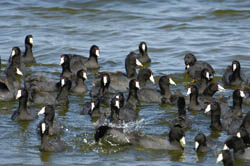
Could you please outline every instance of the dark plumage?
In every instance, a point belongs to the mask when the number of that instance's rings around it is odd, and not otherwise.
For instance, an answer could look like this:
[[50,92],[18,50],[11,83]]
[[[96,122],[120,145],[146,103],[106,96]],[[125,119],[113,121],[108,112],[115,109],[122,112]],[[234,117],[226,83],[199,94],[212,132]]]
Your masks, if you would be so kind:
[[240,127],[246,129],[249,134],[250,132],[250,111],[248,111],[244,118]]
[[138,59],[137,60],[134,52],[130,52],[127,56],[125,60],[125,66],[126,74],[125,74],[121,72],[110,72],[108,73],[110,77],[111,80],[110,87],[115,90],[122,91],[126,91],[129,87],[129,81],[132,79],[136,79],[137,76],[136,69],[137,66],[142,66],[141,62]]
[[185,141],[185,135],[184,131],[181,127],[177,125],[170,129],[169,136],[168,134],[168,139],[157,136],[142,135],[138,133],[130,132],[132,133],[125,133],[122,128],[115,128],[107,126],[101,126],[96,130],[95,137],[96,142],[98,142],[101,138],[105,137],[110,141],[117,143],[121,145],[135,145],[140,146],[147,149],[164,150],[183,150],[185,146],[186,142]]
[[18,68],[23,74],[25,77],[28,73],[27,70],[24,64],[23,62],[22,64],[21,57],[21,51],[19,47],[13,47],[12,50],[11,55],[10,55],[7,69],[5,71],[6,73],[8,68],[9,69],[12,68]]
[[139,56],[138,54],[137,58],[142,64],[151,63],[151,60],[149,56],[148,55],[147,46],[146,42],[141,42],[139,45]]
[[[240,90],[235,90],[234,93],[233,106],[231,107],[223,106],[222,108],[220,103],[215,101],[207,105],[206,110],[205,108],[205,113],[211,111],[211,123],[210,128],[217,130],[225,130],[229,133],[227,134],[236,134],[236,133],[242,124],[242,117],[240,116],[238,116],[241,111],[241,104],[239,104],[239,100],[241,100],[241,98],[238,94],[238,92],[240,96]],[[243,122],[245,121],[244,119]]]
[[[242,138],[243,141],[246,147],[249,147],[250,145],[250,137],[248,132],[244,127],[240,127],[236,135],[238,136],[236,137]],[[245,117],[244,120],[246,119]]]
[[196,135],[195,140],[194,138],[195,144],[195,148],[196,152],[201,152],[205,153],[209,151],[210,149],[207,144],[207,140],[206,136],[202,133],[198,133],[200,134]]
[[77,73],[77,76],[76,81],[73,81],[71,89],[72,92],[78,94],[85,94],[83,93],[87,92],[87,87],[84,82],[86,79],[87,81],[87,75],[85,70],[84,72],[83,68],[81,71],[80,69]]
[[250,160],[250,148],[246,148],[246,147],[242,139],[236,136],[232,136],[230,137],[225,141],[223,150],[226,150],[233,149],[233,153],[235,161],[236,160]]
[[208,69],[204,69],[201,71],[201,75],[199,80],[196,85],[198,88],[199,94],[203,94],[204,90],[208,87],[209,83],[211,80],[212,74],[208,72],[210,71]]
[[88,58],[80,55],[71,54],[67,54],[70,58],[70,69],[73,71],[78,71],[82,69],[87,70],[95,69],[99,69],[100,67],[99,63],[98,62],[98,58],[100,54],[100,51],[98,46],[94,45],[92,45],[89,52],[89,56]]
[[29,109],[27,105],[28,97],[28,93],[26,89],[22,89],[18,90],[16,98],[17,99],[19,100],[19,105],[17,110],[12,114],[11,119],[14,120],[28,121],[33,120],[38,118],[37,113],[33,110]]
[[33,54],[32,50],[34,42],[33,44],[33,36],[31,35],[27,35],[25,39],[25,51],[21,59],[22,59],[22,62],[26,64],[33,63],[35,63],[36,62],[34,57]]
[[211,72],[211,77],[213,77],[215,73],[215,72],[211,65],[206,62],[202,61],[197,61],[196,57],[191,53],[189,53],[185,55],[184,60],[186,67],[187,68],[185,68],[188,75],[193,79],[199,80],[200,78],[201,72],[203,69],[207,69],[209,72],[210,74]]
[[192,126],[192,121],[189,119],[188,118],[186,115],[186,109],[185,98],[183,97],[179,97],[177,103],[178,110],[178,114],[177,118],[171,121],[170,126],[171,127],[176,126],[174,125],[179,125],[184,129],[191,128]]
[[38,113],[38,115],[44,114],[44,119],[40,121],[39,125],[38,126],[39,131],[40,129],[40,125],[45,122],[48,126],[48,128],[49,132],[48,132],[50,136],[57,136],[63,133],[63,128],[64,128],[60,121],[55,117],[55,110],[53,106],[51,105],[47,105],[43,107]]
[[142,88],[146,88],[146,83],[149,79],[154,85],[155,83],[155,82],[154,78],[153,73],[150,69],[146,68],[142,69],[141,69],[138,74],[137,79],[138,81],[139,79],[140,87]]
[[126,122],[130,121],[134,121],[136,120],[138,116],[136,110],[136,105],[138,100],[137,93],[140,88],[138,80],[132,79],[129,84],[129,93],[126,102],[123,107],[122,106],[119,112],[119,119],[122,120],[126,121]]
[[204,98],[210,100],[208,99],[212,99],[213,95],[218,91],[224,92],[225,90],[222,86],[217,83],[210,83],[204,90],[202,94],[202,95]]
[[164,102],[168,104],[172,104],[176,103],[177,100],[175,100],[176,96],[175,94],[172,94],[169,88],[170,85],[176,85],[176,83],[169,77],[171,76],[162,76],[161,78],[160,76],[159,83],[160,91],[156,90],[157,89],[148,88],[144,88],[139,90],[137,96],[138,94],[138,97],[139,101],[143,102],[152,103],[161,103],[164,99]]
[[62,56],[61,54],[60,60],[60,64],[62,67],[62,72],[60,76],[61,79],[63,77],[68,79],[71,80],[75,78],[75,72],[74,74],[71,70],[70,63],[70,56],[67,54],[63,54]]
[[30,101],[37,104],[41,104],[58,105],[66,105],[69,103],[68,98],[69,91],[71,87],[71,81],[65,78],[61,78],[61,86],[59,92],[45,92],[39,91],[36,89],[31,89],[29,92],[30,95],[29,100]]
[[200,111],[202,108],[198,100],[198,89],[196,85],[192,85],[192,86],[188,88],[187,95],[190,95],[190,101],[188,109],[189,107],[189,110],[197,111]]
[[229,150],[222,150],[219,154],[217,158],[216,164],[217,163],[221,161],[223,162],[224,166],[234,166],[234,162],[233,161],[232,156]]
[[10,101],[14,99],[18,89],[21,88],[21,82],[18,80],[17,75],[23,75],[21,71],[17,68],[11,67],[9,66],[6,71],[6,78],[2,80],[0,80],[0,101]]
[[234,60],[232,63],[232,65],[228,67],[223,75],[222,80],[223,83],[228,86],[239,86],[243,84],[244,82],[248,82],[247,81],[244,75],[241,71],[241,66],[239,62],[239,61]]
[[66,145],[62,140],[61,142],[60,138],[50,140],[49,137],[49,126],[46,122],[42,122],[40,125],[40,129],[41,141],[40,151],[45,152],[61,152],[65,150],[66,150]]

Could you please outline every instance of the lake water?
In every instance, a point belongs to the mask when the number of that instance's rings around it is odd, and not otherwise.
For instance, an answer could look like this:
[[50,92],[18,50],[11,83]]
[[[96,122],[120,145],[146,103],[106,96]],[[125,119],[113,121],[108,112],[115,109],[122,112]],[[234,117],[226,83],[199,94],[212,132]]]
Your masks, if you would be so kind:
[[[250,19],[250,2],[246,0],[234,1],[214,0],[208,1],[196,0],[192,1],[184,0],[179,0],[167,2],[160,0],[153,1],[147,0],[134,1],[130,0],[123,1],[119,0],[95,0],[91,1],[71,0],[40,0],[21,1],[9,0],[0,0],[0,55],[4,69],[13,46],[18,46],[24,51],[24,39],[27,34],[32,34],[34,38],[34,46],[33,51],[38,64],[30,68],[35,73],[42,73],[58,80],[61,69],[59,62],[61,53],[73,53],[88,56],[90,46],[94,44],[98,45],[100,49],[100,55],[101,71],[124,71],[124,59],[131,50],[136,51],[141,41],[147,41],[149,54],[153,62],[150,67],[156,77],[170,73],[177,84],[172,90],[180,89],[183,93],[187,93],[184,87],[190,79],[184,78],[184,53],[193,52],[199,60],[208,61],[216,69],[216,78],[219,82],[225,68],[235,59],[239,60],[244,71],[249,75],[250,49],[250,35],[249,31]],[[57,116],[67,128],[62,138],[71,148],[67,151],[62,153],[43,153],[39,152],[40,140],[36,132],[36,126],[42,117],[29,123],[15,122],[9,118],[18,105],[17,101],[0,104],[0,164],[7,165],[113,165],[121,165],[126,166],[137,165],[215,165],[217,154],[227,136],[224,132],[214,133],[209,130],[210,118],[202,113],[187,113],[194,123],[191,130],[186,131],[186,138],[187,144],[185,150],[181,153],[162,151],[153,151],[131,146],[120,146],[108,147],[94,144],[93,138],[95,130],[90,118],[86,116],[79,116],[83,103],[89,100],[89,96],[78,96],[70,95],[70,103],[67,108],[57,107]],[[168,121],[176,117],[177,107],[167,107],[154,104],[140,104],[140,119],[144,120],[138,125],[140,132],[151,135],[165,135],[169,132]],[[214,150],[203,156],[197,156],[194,150],[194,136],[200,131],[213,137],[217,142]],[[90,80],[86,81],[89,89],[92,87],[91,83],[95,78],[95,73],[87,73]],[[227,89],[224,95],[228,96],[232,94],[232,89]],[[244,114],[249,110],[250,106],[243,106]],[[32,107],[37,111],[42,107],[36,105]],[[247,165],[250,163],[237,163],[237,165]],[[158,85],[149,85],[156,88]]]

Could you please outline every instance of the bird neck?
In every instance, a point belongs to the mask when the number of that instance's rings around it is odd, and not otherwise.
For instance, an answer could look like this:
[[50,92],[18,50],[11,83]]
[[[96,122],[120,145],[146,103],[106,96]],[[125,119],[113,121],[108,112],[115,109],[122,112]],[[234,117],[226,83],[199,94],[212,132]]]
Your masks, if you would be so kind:
[[27,97],[22,97],[19,99],[19,103],[18,110],[21,112],[27,112]]
[[92,54],[91,53],[88,59],[90,61],[96,61],[94,62],[98,63],[98,59],[97,56],[96,56]]
[[127,100],[127,102],[133,102],[138,100],[137,91],[137,89],[132,89],[130,88],[129,90],[129,94]]
[[210,128],[217,130],[221,130],[222,127],[220,119],[220,114],[215,115],[211,114],[211,123]]
[[56,98],[58,100],[63,99],[67,99],[68,97],[68,93],[69,93],[68,89],[69,89],[68,85],[64,85],[63,88],[62,86]]
[[237,68],[232,74],[232,81],[241,80],[242,80],[240,73],[240,68]]
[[32,46],[29,44],[25,44],[25,51],[23,56],[26,57],[33,57]]
[[169,86],[170,85],[163,85],[165,86],[160,86],[160,90],[162,95],[166,97],[167,97],[171,96],[171,92]]
[[190,96],[190,104],[199,105],[198,98],[198,94],[191,93]]

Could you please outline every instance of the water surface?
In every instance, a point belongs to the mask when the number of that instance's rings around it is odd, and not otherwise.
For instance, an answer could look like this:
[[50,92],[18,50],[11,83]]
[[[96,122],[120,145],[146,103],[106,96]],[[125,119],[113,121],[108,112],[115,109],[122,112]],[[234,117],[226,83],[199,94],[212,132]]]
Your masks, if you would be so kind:
[[[12,47],[18,46],[24,51],[24,39],[27,34],[32,34],[34,38],[34,55],[39,65],[30,67],[36,73],[43,73],[53,78],[58,79],[61,68],[58,64],[60,55],[64,53],[73,53],[88,56],[89,49],[94,43],[100,47],[100,54],[101,71],[124,71],[124,59],[131,50],[136,51],[141,41],[147,41],[149,54],[153,62],[150,67],[157,79],[160,75],[171,74],[178,85],[172,89],[180,89],[184,94],[187,90],[183,87],[189,80],[183,78],[184,68],[183,60],[185,52],[193,52],[199,60],[207,61],[214,67],[219,80],[225,69],[234,59],[239,60],[244,71],[249,75],[250,50],[249,46],[250,40],[249,26],[250,22],[250,4],[248,0],[234,1],[215,0],[209,1],[197,0],[193,1],[181,0],[167,2],[159,0],[155,1],[143,0],[134,1],[130,0],[125,1],[103,0],[84,1],[76,0],[57,0],[53,1],[45,0],[38,1],[34,0],[28,1],[1,0],[0,5],[0,55],[5,68]],[[201,113],[188,113],[193,122],[193,128],[186,132],[187,145],[183,153],[174,153],[163,151],[151,151],[132,146],[124,147],[99,146],[95,144],[93,137],[95,130],[90,118],[86,116],[79,116],[83,103],[88,100],[89,96],[77,96],[71,95],[68,108],[57,108],[57,117],[63,122],[67,129],[62,138],[72,149],[62,153],[43,153],[39,151],[40,140],[36,132],[36,127],[40,119],[28,123],[14,122],[10,120],[11,113],[19,106],[16,101],[9,103],[1,103],[0,115],[0,151],[1,155],[0,160],[2,165],[19,165],[23,164],[36,165],[124,165],[214,165],[216,161],[216,156],[227,136],[224,132],[218,133],[212,133],[209,128],[210,118]],[[165,135],[169,132],[168,121],[176,116],[177,107],[164,107],[153,104],[140,104],[140,118],[145,120],[139,124],[139,130],[145,134],[156,135]],[[215,149],[202,157],[198,157],[193,149],[194,145],[193,140],[195,135],[200,131],[213,137],[218,143]],[[85,81],[90,89],[95,73],[88,73],[89,80]],[[232,94],[232,90],[228,89],[224,94],[228,96]],[[250,109],[247,105],[243,107],[244,113]],[[33,106],[35,110],[39,110],[42,106]],[[248,165],[242,162],[237,165]],[[149,85],[156,88],[156,85]]]

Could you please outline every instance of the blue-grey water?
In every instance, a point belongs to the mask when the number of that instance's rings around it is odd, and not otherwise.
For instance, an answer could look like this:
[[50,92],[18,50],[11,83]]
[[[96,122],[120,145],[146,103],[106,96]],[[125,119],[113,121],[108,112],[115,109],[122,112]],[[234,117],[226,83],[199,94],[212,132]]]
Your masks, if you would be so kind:
[[[193,52],[198,59],[209,62],[216,69],[216,78],[219,82],[225,68],[235,59],[239,60],[244,71],[249,75],[250,67],[250,35],[249,31],[250,21],[250,2],[246,0],[233,1],[235,0],[214,0],[208,1],[196,0],[192,1],[184,0],[169,1],[131,0],[95,0],[91,1],[85,0],[43,0],[39,1],[35,0],[0,0],[0,55],[2,59],[2,70],[6,67],[7,61],[10,55],[12,47],[18,46],[24,51],[24,39],[26,35],[32,34],[34,38],[34,45],[33,52],[39,65],[32,66],[31,70],[35,73],[42,73],[53,78],[58,78],[61,71],[59,64],[61,53],[73,53],[88,56],[90,46],[94,44],[98,45],[100,49],[100,55],[101,71],[124,71],[124,60],[129,51],[138,51],[138,44],[142,41],[147,41],[149,54],[153,62],[150,67],[156,77],[170,73],[177,84],[172,90],[180,89],[183,93],[187,92],[184,86],[191,80],[184,78],[184,63],[183,59],[186,52]],[[57,107],[56,115],[63,123],[67,129],[62,137],[71,149],[61,153],[43,153],[39,152],[40,139],[37,135],[36,126],[42,117],[29,123],[15,122],[9,118],[18,105],[18,101],[0,103],[0,164],[7,165],[120,165],[128,166],[136,165],[215,165],[218,152],[227,136],[225,132],[214,133],[209,129],[210,118],[202,113],[188,113],[193,122],[193,126],[191,130],[186,131],[186,138],[187,144],[183,153],[174,153],[166,151],[153,151],[131,146],[108,146],[96,145],[93,138],[95,129],[89,116],[79,116],[83,103],[90,99],[87,93],[86,97],[70,95],[70,103],[68,108]],[[140,104],[140,119],[144,119],[139,125],[139,130],[143,133],[151,135],[165,135],[169,132],[168,121],[176,117],[177,107],[165,107],[154,104]],[[217,143],[211,152],[198,157],[194,150],[194,136],[201,131],[207,135],[211,135]],[[95,73],[87,73],[90,80],[86,81],[89,90],[92,86],[91,82],[95,79]],[[224,95],[228,96],[232,94],[232,89],[227,89]],[[243,106],[244,114],[249,110],[250,106]],[[250,163],[240,162],[236,165],[247,165]],[[42,106],[31,106],[38,111]],[[157,88],[157,84],[149,86]]]

